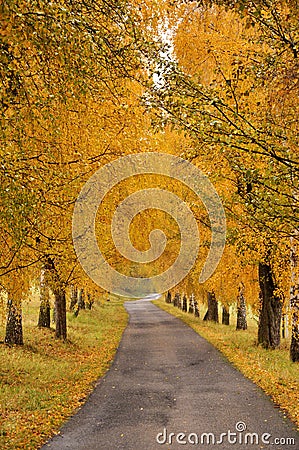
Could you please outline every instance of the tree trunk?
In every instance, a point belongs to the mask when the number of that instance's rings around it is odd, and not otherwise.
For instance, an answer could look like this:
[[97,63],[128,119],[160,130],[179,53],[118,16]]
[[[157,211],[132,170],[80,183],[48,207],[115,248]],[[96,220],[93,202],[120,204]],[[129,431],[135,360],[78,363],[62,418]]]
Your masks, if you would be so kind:
[[78,300],[78,307],[79,311],[81,309],[85,309],[84,291],[84,289],[79,289]]
[[52,319],[52,321],[55,325],[56,321],[56,303],[55,301],[53,308]]
[[288,338],[289,334],[288,321],[288,314],[286,313],[285,312],[282,316],[282,338],[284,339]]
[[181,309],[182,309],[182,300],[181,295],[179,295],[178,300],[178,308]]
[[50,328],[50,306],[49,287],[47,283],[47,268],[44,266],[41,271],[40,282],[40,307],[39,312],[38,327]]
[[191,314],[195,313],[194,312],[194,294],[191,294],[189,301],[189,308],[188,312]]
[[187,298],[185,294],[183,297],[182,311],[183,310],[185,312],[187,312]]
[[258,343],[262,345],[265,348],[269,348],[276,349],[280,344],[280,330],[282,310],[282,305],[280,300],[274,293],[276,288],[273,277],[270,265],[266,263],[259,263],[259,281],[261,293],[261,305],[259,321],[258,336]]
[[176,293],[174,299],[173,303],[175,307],[178,307],[179,305],[180,297],[179,293]]
[[227,325],[229,325],[230,319],[230,317],[229,308],[228,308],[225,306],[223,306],[222,311],[222,324]]
[[244,292],[245,291],[245,287],[243,283],[240,283],[238,290],[237,307],[237,319],[236,330],[247,330],[247,321],[246,304]]
[[93,299],[91,294],[89,292],[87,295],[87,307],[90,311],[91,310],[94,303],[94,299]]
[[59,274],[56,269],[54,261],[51,257],[48,256],[47,265],[49,272],[49,278],[51,274],[51,289],[53,293],[55,298],[53,319],[55,320],[55,337],[61,339],[66,340],[67,336],[66,315],[66,299],[65,288],[63,284],[60,279]]
[[296,309],[293,306],[292,325],[292,336],[290,350],[290,357],[292,362],[299,362],[299,309],[297,304]]
[[218,311],[218,304],[214,291],[210,291],[212,292],[208,292],[208,310],[206,314],[205,315],[203,320],[208,321],[213,321],[217,323],[219,322]]
[[198,303],[197,300],[194,300],[194,313],[195,317],[199,318],[200,314],[199,313]]
[[169,305],[172,301],[171,293],[172,292],[168,291],[166,297],[166,303],[169,303]]
[[55,319],[56,324],[55,337],[61,339],[66,340],[67,336],[66,315],[66,299],[65,290],[61,287],[56,287],[58,288],[54,290],[55,302],[55,312],[56,310]]
[[13,300],[9,299],[7,303],[8,311],[7,321],[6,328],[5,343],[9,345],[23,345],[23,339],[22,318],[22,314],[21,307],[14,304]]
[[70,311],[73,311],[78,301],[78,290],[76,286],[74,285],[72,285],[71,288],[71,296],[70,307]]
[[[290,357],[292,362],[299,362],[299,286],[298,263],[298,257],[296,240],[292,236],[291,241],[291,250],[290,254],[291,272],[291,278],[290,301],[290,306],[292,313],[292,333],[290,351]],[[294,235],[298,239],[299,232],[297,230]]]

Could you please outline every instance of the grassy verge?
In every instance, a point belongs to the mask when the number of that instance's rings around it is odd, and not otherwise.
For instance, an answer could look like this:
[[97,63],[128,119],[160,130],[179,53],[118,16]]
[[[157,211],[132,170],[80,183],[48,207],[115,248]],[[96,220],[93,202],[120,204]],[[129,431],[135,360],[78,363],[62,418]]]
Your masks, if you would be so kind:
[[266,350],[256,345],[257,328],[255,324],[250,323],[247,331],[236,331],[233,325],[228,326],[205,322],[166,303],[162,300],[152,302],[183,321],[191,327],[199,334],[210,342],[226,356],[228,360],[246,376],[263,389],[273,400],[278,405],[282,408],[299,429],[299,364],[295,364],[290,361],[288,347],[286,344],[282,344],[280,349],[274,350]]
[[[62,424],[84,401],[93,388],[95,381],[107,371],[115,353],[125,327],[127,323],[127,314],[123,306],[123,300],[113,300],[108,302],[97,303],[92,310],[81,311],[77,319],[72,314],[68,314],[68,342],[64,343],[55,339],[53,330],[41,330],[36,327],[38,312],[38,305],[31,302],[24,307],[24,337],[25,345],[21,348],[10,348],[1,343],[0,348],[0,449],[37,449],[50,436],[56,432]],[[3,340],[4,327],[2,323],[0,330],[0,340]]]

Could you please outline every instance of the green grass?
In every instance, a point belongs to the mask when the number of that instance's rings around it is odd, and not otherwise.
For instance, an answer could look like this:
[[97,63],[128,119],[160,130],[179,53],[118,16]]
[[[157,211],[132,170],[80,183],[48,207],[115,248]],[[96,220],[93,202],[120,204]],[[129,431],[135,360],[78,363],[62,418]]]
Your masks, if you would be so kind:
[[[291,362],[289,356],[289,342],[283,341],[280,348],[275,350],[267,350],[256,344],[257,334],[257,323],[253,320],[249,318],[248,330],[244,331],[235,331],[235,324],[227,326],[204,321],[180,310],[161,299],[152,303],[182,320],[221,351],[233,365],[241,371],[246,376],[262,388],[273,400],[277,404],[282,408],[299,429],[299,364]],[[203,309],[201,309],[201,317],[203,317]],[[232,321],[236,322],[234,316]]]
[[[98,302],[92,310],[81,311],[76,319],[73,314],[68,314],[68,341],[64,343],[54,338],[54,330],[41,330],[36,327],[38,312],[38,304],[35,300],[24,305],[23,311],[24,321],[24,346],[19,348],[15,347],[10,348],[0,343],[0,446],[1,450],[12,449],[36,449],[60,428],[62,424],[86,399],[98,378],[104,375],[111,363],[127,322],[127,314],[123,306],[123,301],[113,297],[110,302],[104,301]],[[234,326],[225,326],[204,322],[167,304],[162,300],[153,302],[183,320],[214,345],[237,367],[249,378],[259,385],[286,411],[293,421],[299,425],[298,385],[299,373],[299,365],[290,363],[287,344],[283,344],[280,350],[270,351],[256,346],[257,327],[253,320],[249,321],[249,329],[245,332],[236,332]],[[4,321],[0,327],[0,342],[4,339]]]
[[[81,311],[76,319],[73,314],[68,313],[68,341],[64,343],[54,338],[54,330],[38,329],[36,325],[38,316],[38,305],[36,301],[25,304],[23,309],[24,331],[24,347],[9,347],[0,343],[0,449],[36,449],[60,428],[62,424],[84,401],[93,388],[95,381],[107,371],[113,358],[127,322],[127,314],[123,306],[123,300],[113,299],[109,302],[103,300],[95,304],[92,310]],[[4,322],[0,328],[0,341],[4,341]]]

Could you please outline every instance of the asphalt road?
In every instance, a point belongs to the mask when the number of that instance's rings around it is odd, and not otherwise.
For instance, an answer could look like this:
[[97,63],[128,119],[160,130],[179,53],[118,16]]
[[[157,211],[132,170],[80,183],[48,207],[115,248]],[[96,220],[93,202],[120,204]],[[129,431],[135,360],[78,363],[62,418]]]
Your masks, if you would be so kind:
[[[100,381],[84,406],[65,424],[60,433],[44,446],[42,450],[112,450],[121,449],[136,450],[218,448],[222,450],[231,449],[299,449],[299,434],[294,427],[274,405],[263,392],[231,366],[217,350],[182,322],[147,301],[126,302],[126,307],[130,315],[130,320],[122,340],[114,362],[104,378]],[[291,437],[295,442],[288,441]]]

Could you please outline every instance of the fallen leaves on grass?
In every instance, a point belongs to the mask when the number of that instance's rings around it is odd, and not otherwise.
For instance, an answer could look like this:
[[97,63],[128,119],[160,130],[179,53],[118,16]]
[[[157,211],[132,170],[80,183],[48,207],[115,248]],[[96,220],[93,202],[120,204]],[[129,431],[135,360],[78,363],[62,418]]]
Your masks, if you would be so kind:
[[[36,327],[26,327],[25,321],[25,346],[21,348],[14,347],[0,346],[0,358],[1,362],[0,373],[2,377],[0,396],[2,408],[0,415],[1,424],[0,429],[0,450],[31,450],[39,448],[45,441],[58,431],[64,421],[72,415],[85,401],[99,378],[104,375],[113,359],[124,329],[127,323],[127,314],[124,309],[121,302],[96,305],[92,311],[82,311],[76,320],[73,316],[69,317],[69,332],[70,340],[65,343],[55,339],[53,330],[40,330]],[[37,317],[37,310],[33,307],[29,313]]]

